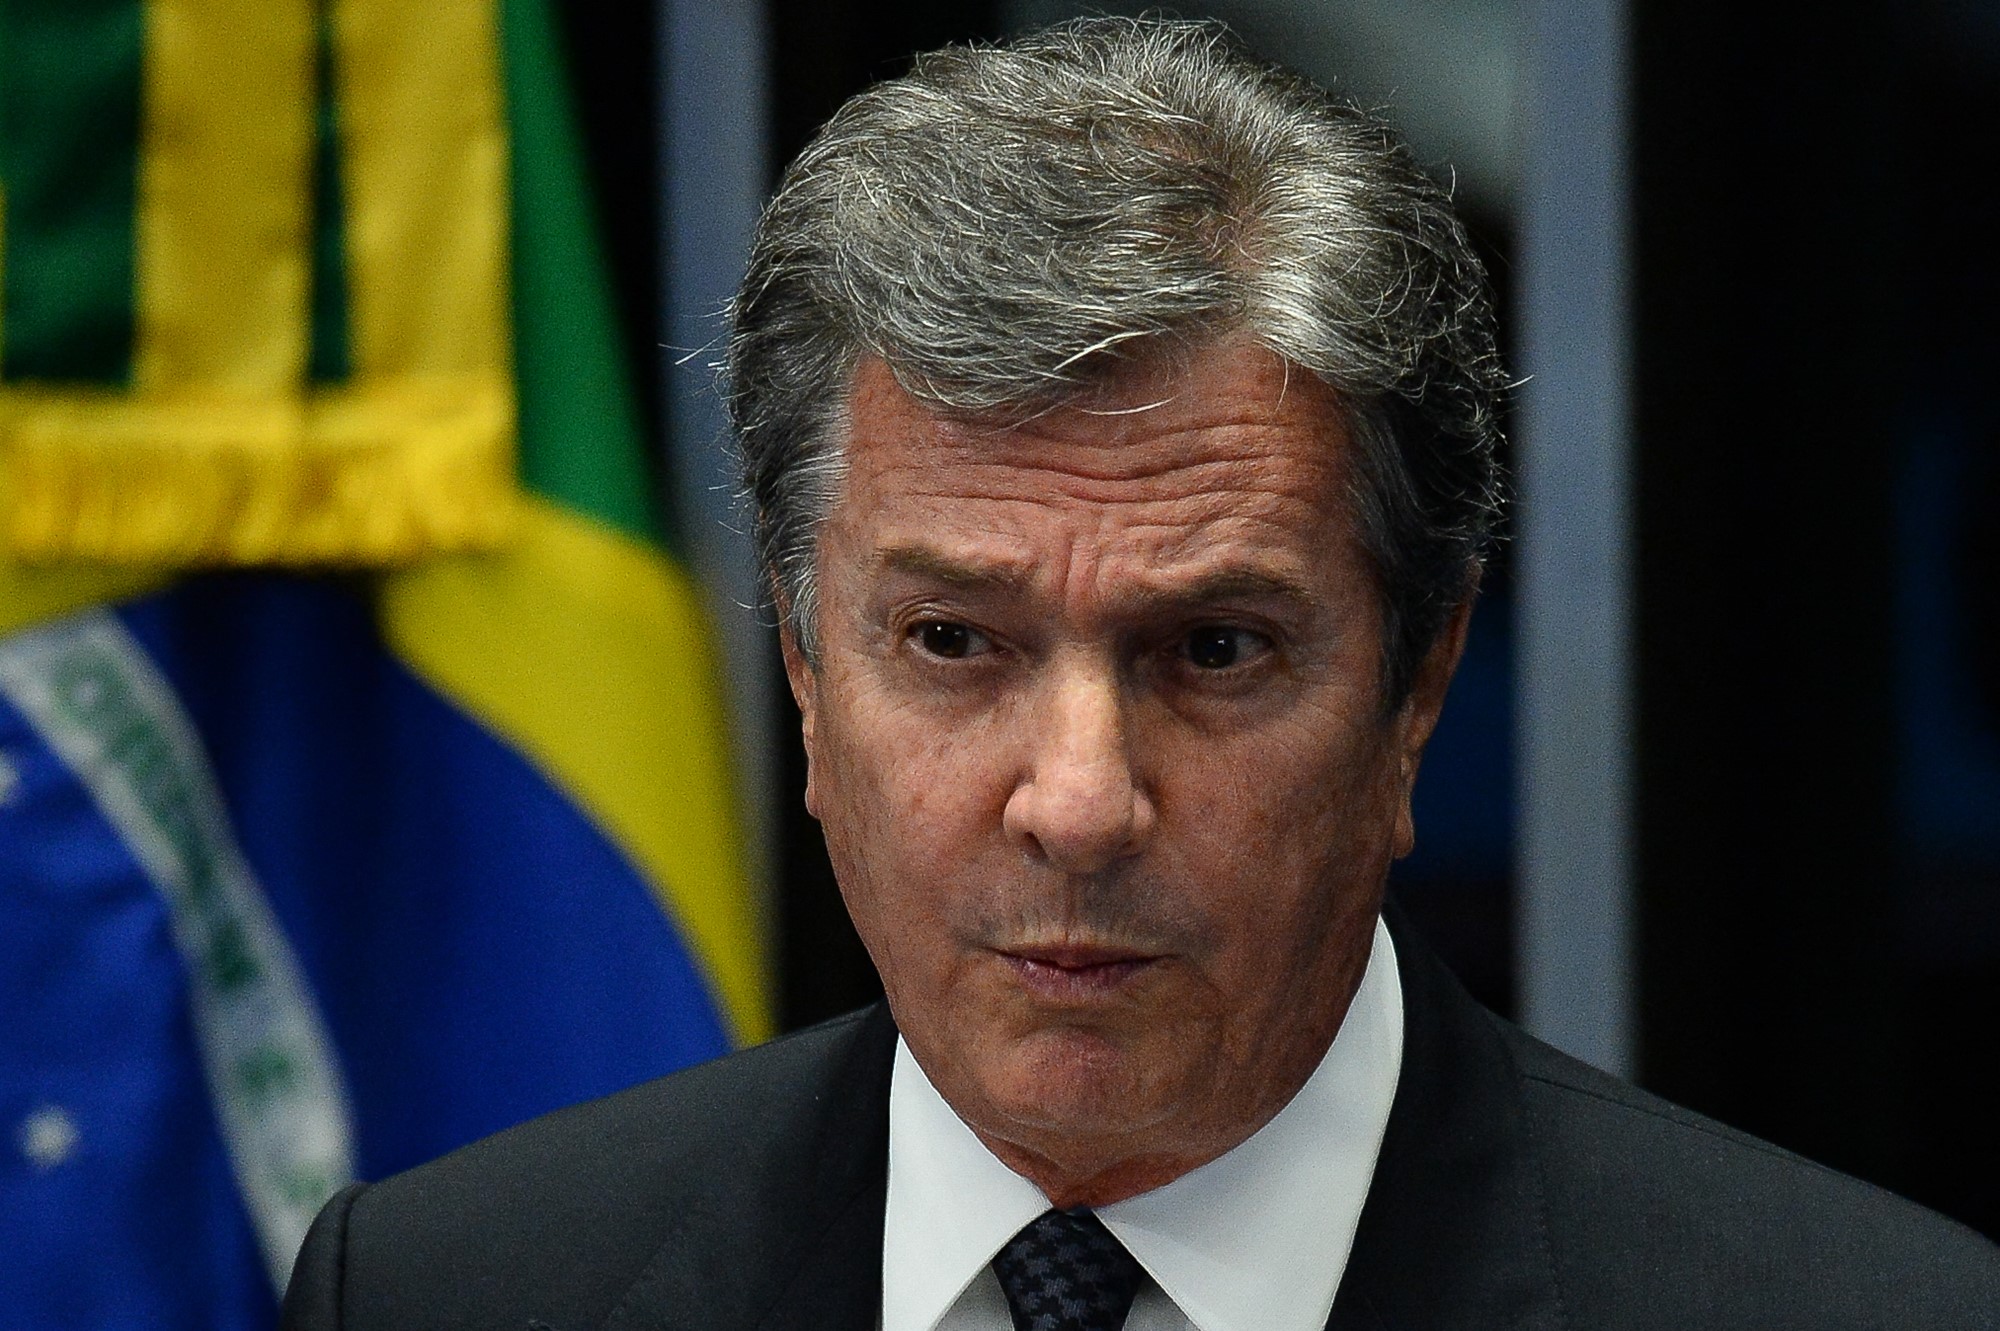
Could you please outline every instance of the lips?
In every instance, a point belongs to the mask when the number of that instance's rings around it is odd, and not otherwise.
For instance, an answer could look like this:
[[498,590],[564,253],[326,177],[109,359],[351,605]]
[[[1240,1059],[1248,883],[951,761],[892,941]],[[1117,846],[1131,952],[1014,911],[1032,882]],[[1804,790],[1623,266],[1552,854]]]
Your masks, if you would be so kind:
[[1052,1001],[1079,1001],[1112,994],[1161,962],[1158,955],[1099,945],[1056,945],[1001,949],[999,956],[1027,990]]

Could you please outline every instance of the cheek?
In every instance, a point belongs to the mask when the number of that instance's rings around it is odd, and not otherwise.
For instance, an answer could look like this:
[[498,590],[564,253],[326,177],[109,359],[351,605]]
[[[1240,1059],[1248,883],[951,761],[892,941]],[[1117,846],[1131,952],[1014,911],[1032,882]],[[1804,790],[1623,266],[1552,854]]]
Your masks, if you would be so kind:
[[[1233,779],[1211,787],[1205,799],[1190,800],[1190,808],[1200,809],[1196,844],[1214,882],[1233,882],[1241,899],[1228,902],[1218,921],[1234,919],[1240,948],[1254,954],[1247,965],[1274,965],[1286,939],[1298,940],[1310,952],[1335,922],[1372,907],[1391,858],[1397,805],[1395,764],[1385,745],[1351,728],[1317,728],[1286,737],[1268,736],[1254,764],[1233,766]],[[1247,846],[1252,870],[1245,874],[1242,856]]]
[[904,969],[897,961],[950,945],[952,911],[965,905],[952,889],[976,880],[963,869],[985,844],[981,824],[986,773],[968,759],[981,749],[961,732],[931,723],[908,708],[880,703],[866,692],[823,690],[822,698],[843,697],[849,705],[821,708],[814,766],[820,817],[832,864],[852,918],[886,982],[892,984]]
[[981,749],[978,739],[961,728],[940,724],[906,706],[880,704],[863,695],[856,704],[822,718],[816,779],[829,815],[824,819],[830,841],[836,834],[852,842],[856,852],[920,859],[923,845],[936,841],[958,841],[968,834],[981,806],[981,789],[991,775],[974,759]]

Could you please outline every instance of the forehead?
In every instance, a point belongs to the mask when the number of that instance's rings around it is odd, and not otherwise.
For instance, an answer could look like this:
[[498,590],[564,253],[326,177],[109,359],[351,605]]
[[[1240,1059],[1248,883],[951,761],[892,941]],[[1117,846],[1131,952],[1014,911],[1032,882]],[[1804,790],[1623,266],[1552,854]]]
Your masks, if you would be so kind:
[[1135,364],[1088,394],[1028,420],[997,423],[942,415],[904,390],[881,360],[865,360],[857,371],[850,408],[846,483],[835,515],[867,542],[946,534],[947,518],[977,510],[985,534],[1003,545],[1007,529],[1023,524],[1116,527],[1131,538],[1161,546],[1213,538],[1345,533],[1348,436],[1336,397],[1320,380],[1255,343],[1239,342],[1214,346],[1178,364]]

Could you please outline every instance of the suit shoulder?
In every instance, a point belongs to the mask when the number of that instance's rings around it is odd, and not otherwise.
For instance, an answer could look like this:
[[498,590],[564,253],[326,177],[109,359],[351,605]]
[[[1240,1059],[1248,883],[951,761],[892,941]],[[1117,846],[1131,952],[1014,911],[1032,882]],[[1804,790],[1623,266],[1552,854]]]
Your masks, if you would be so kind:
[[1546,1198],[1545,1233],[1572,1318],[1577,1325],[1720,1326],[1755,1324],[1822,1328],[1899,1325],[1970,1329],[2000,1326],[2000,1248],[1961,1225],[1889,1193],[1661,1099],[1579,1062],[1502,1023],[1519,1074]]
[[787,1204],[787,1190],[811,1175],[828,1104],[848,1093],[838,1083],[869,1027],[868,1013],[857,1014],[530,1121],[369,1187],[349,1200],[344,1233],[344,1326],[362,1328],[515,1325],[527,1314],[558,1328],[599,1323],[664,1242],[679,1236],[757,1231],[756,1217]]
[[497,1186],[574,1188],[585,1181],[617,1191],[691,1163],[708,1170],[793,1140],[801,1112],[809,1109],[860,1030],[865,1014],[855,1013],[766,1044],[676,1072],[602,1098],[555,1111],[469,1145],[372,1188],[369,1204],[377,1208],[404,1199],[425,1205],[442,1191],[470,1185],[489,1192]]

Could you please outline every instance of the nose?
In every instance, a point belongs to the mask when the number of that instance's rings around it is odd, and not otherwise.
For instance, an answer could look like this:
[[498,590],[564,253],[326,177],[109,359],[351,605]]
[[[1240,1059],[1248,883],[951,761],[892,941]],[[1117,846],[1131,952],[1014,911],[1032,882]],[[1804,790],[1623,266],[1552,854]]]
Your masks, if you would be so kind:
[[1004,809],[1005,833],[1028,853],[1069,874],[1091,874],[1143,850],[1157,823],[1154,802],[1134,772],[1125,706],[1114,669],[1077,668],[1065,671],[1036,704],[1036,714],[1026,720],[1034,737],[1030,758]]

